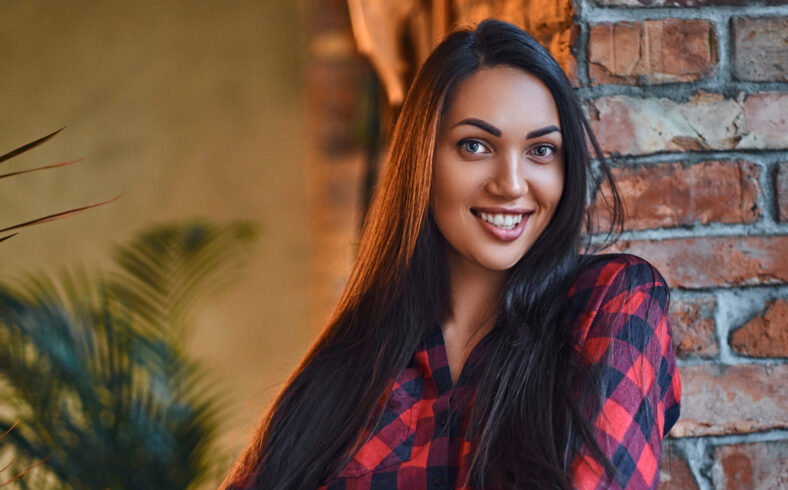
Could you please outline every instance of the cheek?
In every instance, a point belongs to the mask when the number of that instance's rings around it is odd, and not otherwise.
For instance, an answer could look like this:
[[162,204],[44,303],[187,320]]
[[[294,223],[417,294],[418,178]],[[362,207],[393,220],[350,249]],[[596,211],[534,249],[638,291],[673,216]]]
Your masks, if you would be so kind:
[[563,165],[562,167],[546,168],[538,174],[538,178],[532,179],[534,193],[543,208],[552,212],[557,206],[563,193],[564,181]]
[[447,209],[455,206],[461,203],[468,190],[468,184],[467,179],[459,170],[453,162],[446,162],[436,161],[433,169],[431,199],[431,203],[433,210],[438,209]]

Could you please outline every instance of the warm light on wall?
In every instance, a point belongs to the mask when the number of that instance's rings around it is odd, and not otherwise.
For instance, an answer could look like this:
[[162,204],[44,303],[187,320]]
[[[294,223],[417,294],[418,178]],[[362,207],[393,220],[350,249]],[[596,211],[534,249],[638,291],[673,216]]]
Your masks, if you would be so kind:
[[394,2],[383,0],[348,0],[348,4],[354,37],[359,51],[370,60],[385,90],[388,102],[393,107],[398,107],[402,102],[412,76],[434,47],[453,26],[475,24],[486,18],[495,18],[516,24],[528,32],[548,49],[569,75],[573,71],[570,49],[574,11],[571,0],[512,0],[502,1],[484,0],[480,1],[460,0],[405,0]]

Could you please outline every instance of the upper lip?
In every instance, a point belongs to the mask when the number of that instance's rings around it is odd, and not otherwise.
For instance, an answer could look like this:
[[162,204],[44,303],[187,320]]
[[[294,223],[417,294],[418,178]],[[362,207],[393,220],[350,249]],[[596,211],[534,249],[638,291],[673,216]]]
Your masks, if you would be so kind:
[[522,208],[515,208],[493,207],[473,207],[470,211],[491,214],[503,214],[522,215],[533,211]]

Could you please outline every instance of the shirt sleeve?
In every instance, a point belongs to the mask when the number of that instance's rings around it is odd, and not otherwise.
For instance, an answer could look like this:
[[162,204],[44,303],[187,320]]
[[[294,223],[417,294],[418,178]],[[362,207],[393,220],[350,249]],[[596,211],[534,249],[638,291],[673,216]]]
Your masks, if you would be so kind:
[[591,292],[585,295],[587,309],[582,314],[579,350],[588,362],[600,372],[602,397],[601,410],[593,418],[591,426],[596,440],[617,471],[614,477],[608,476],[585,444],[572,468],[572,484],[578,489],[656,489],[659,483],[659,463],[662,440],[678,418],[681,386],[672,346],[671,329],[668,318],[668,287],[659,272],[646,262],[633,256],[622,256],[593,269],[592,278],[585,281]]

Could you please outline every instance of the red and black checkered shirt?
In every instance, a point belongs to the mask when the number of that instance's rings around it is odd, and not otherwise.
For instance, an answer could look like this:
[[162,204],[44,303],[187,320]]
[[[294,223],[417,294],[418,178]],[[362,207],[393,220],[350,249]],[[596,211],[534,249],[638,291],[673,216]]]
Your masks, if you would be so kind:
[[[608,478],[586,447],[582,448],[572,470],[572,482],[577,489],[631,488],[656,488],[659,480],[658,469],[662,438],[678,419],[681,386],[671,343],[671,331],[667,316],[667,287],[661,275],[645,261],[630,255],[607,255],[581,273],[569,292],[569,305],[577,315],[578,348],[590,363],[601,364],[605,396],[601,411],[592,424],[598,443],[620,473],[614,481]],[[352,489],[435,489],[460,488],[467,475],[471,445],[465,437],[475,383],[474,375],[483,361],[489,334],[476,345],[467,358],[457,383],[453,385],[440,326],[436,326],[427,333],[408,366],[391,382],[391,394],[384,408],[383,418],[347,466],[319,488],[329,490]]]

